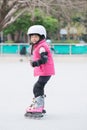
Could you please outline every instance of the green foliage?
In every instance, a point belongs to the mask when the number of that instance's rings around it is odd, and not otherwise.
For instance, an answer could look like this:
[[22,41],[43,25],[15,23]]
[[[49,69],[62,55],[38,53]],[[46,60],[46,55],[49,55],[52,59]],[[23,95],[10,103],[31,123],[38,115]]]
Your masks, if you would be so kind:
[[7,41],[4,42],[10,44],[14,43],[14,41],[9,40]]
[[62,43],[65,44],[63,43],[68,43],[72,44],[79,43],[79,40],[55,40],[52,42],[57,44],[60,43],[58,44]]
[[44,25],[47,31],[47,34],[48,38],[55,39],[57,38],[57,33],[59,28],[59,24],[58,20],[50,16],[46,16],[43,21],[43,25]]
[[11,24],[10,26],[5,29],[4,30],[4,34],[6,35],[12,33],[10,34],[14,34],[14,33],[16,30],[16,26],[13,25],[15,24]]
[[46,28],[48,32],[51,31],[51,32],[55,32],[58,28],[58,20],[54,18],[53,18],[50,16],[46,16],[43,20],[43,24]]
[[31,21],[30,20],[31,16],[26,14],[27,15],[24,15],[17,19],[15,23],[16,29],[16,30],[20,30],[18,31],[23,30],[25,32],[26,32],[28,27],[31,25]]
[[73,17],[72,20],[74,22],[80,22],[81,20],[81,18],[79,17]]
[[[20,33],[21,32],[25,33],[26,35],[28,28],[32,25],[36,24],[40,24],[44,26],[45,26],[45,27],[47,31],[48,37],[50,37],[50,38],[55,40],[56,39],[57,39],[58,30],[62,27],[61,23],[58,21],[59,20],[51,16],[47,16],[45,13],[38,9],[35,9],[35,10],[34,14],[30,14],[28,13],[24,14],[15,21],[15,22],[5,29],[4,28],[4,33],[5,35],[10,34],[14,35],[16,31]],[[80,15],[75,14],[75,15],[72,16],[72,21],[74,25],[77,23],[79,23],[81,19]],[[63,21],[63,26],[65,27],[67,23]],[[73,42],[71,41],[65,41],[71,43]]]
[[39,9],[35,9],[34,16],[33,15],[34,18],[32,22],[33,26],[35,24],[43,24],[43,19],[44,19],[43,15],[44,17],[43,11],[42,13]]
[[57,19],[53,18],[50,16],[45,16],[45,14],[41,13],[40,10],[36,9],[33,17],[34,17],[32,20],[32,16],[29,14],[25,14],[23,15],[19,18],[12,24],[4,30],[4,34],[6,35],[9,34],[13,34],[17,31],[20,31],[18,32],[23,31],[21,32],[26,33],[29,27],[30,26],[36,24],[40,24],[46,27],[47,31],[49,36],[53,35],[53,32],[55,35],[56,30],[57,32],[58,26],[59,24]]
[[6,34],[6,35],[10,33],[13,34],[15,33],[13,32],[20,31],[26,32],[28,28],[31,24],[30,18],[31,16],[27,14],[24,15],[19,18],[12,24],[4,30],[4,34]]

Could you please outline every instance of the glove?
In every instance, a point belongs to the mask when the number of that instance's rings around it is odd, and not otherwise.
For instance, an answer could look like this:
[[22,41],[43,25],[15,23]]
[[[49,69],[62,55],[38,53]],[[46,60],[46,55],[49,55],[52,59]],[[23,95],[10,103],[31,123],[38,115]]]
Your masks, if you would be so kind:
[[39,65],[38,61],[30,61],[31,66],[34,67],[39,66]]

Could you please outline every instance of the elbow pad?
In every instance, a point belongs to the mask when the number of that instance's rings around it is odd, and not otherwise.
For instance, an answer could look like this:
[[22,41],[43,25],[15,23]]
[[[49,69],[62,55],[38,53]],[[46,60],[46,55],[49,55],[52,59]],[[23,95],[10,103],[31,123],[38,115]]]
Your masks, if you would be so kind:
[[47,62],[48,58],[47,54],[49,53],[47,52],[42,52],[41,54],[41,58],[39,60],[35,61],[32,62],[32,67],[40,66],[41,64],[45,64]]

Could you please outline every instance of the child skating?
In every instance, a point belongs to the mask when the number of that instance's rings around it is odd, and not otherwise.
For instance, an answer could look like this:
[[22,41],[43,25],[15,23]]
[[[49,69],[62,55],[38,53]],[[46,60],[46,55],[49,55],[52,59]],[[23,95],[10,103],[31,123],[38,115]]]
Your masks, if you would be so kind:
[[30,42],[31,46],[31,57],[30,64],[34,69],[34,76],[38,76],[38,79],[36,83],[34,84],[33,91],[34,96],[32,104],[27,108],[25,116],[38,116],[36,117],[42,116],[42,114],[44,111],[44,96],[45,98],[44,90],[45,86],[51,77],[51,76],[55,74],[54,63],[51,51],[50,52],[50,48],[49,46],[46,42],[46,29],[41,25],[35,25],[31,26],[28,30],[28,33],[27,33],[31,43]]

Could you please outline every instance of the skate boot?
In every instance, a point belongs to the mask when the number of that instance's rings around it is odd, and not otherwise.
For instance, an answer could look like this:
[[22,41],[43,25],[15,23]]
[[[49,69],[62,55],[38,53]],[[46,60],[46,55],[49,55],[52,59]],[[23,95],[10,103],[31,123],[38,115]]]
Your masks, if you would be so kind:
[[27,108],[26,112],[34,113],[39,112],[37,113],[42,113],[44,109],[44,97],[43,96],[39,96],[37,97],[33,100],[33,104],[31,104],[31,106]]
[[25,117],[31,118],[35,118],[35,119],[39,118],[39,119],[43,117],[46,112],[44,109],[44,96],[39,96],[34,99],[33,100],[33,104],[31,104],[31,106],[26,109]]

